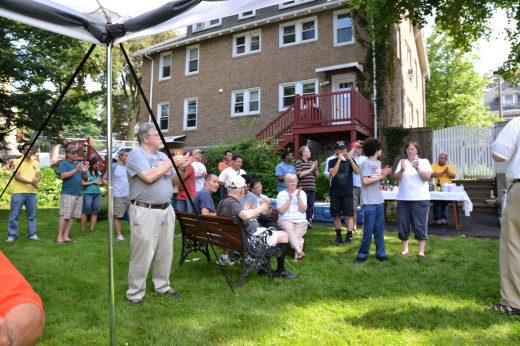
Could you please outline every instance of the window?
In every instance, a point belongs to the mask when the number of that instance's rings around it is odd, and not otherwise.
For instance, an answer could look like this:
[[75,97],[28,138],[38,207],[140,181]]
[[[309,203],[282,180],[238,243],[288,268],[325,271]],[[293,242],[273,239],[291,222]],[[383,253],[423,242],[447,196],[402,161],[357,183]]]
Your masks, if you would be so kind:
[[187,47],[186,54],[186,72],[185,70],[186,75],[193,74],[195,74],[199,72],[199,45],[195,46]]
[[260,88],[255,88],[253,89],[241,90],[232,92],[232,107],[231,116],[240,116],[256,114],[260,113]]
[[351,16],[347,11],[340,11],[334,13],[334,46],[338,46],[352,43],[354,42],[353,33],[353,24]]
[[172,55],[169,51],[169,53],[162,53],[160,57],[159,80],[170,79],[171,75]]
[[158,104],[159,124],[161,131],[166,131],[168,130],[169,120],[169,110],[170,106],[168,101],[164,103],[160,103]]
[[196,24],[192,25],[192,32],[195,32],[204,30],[221,25],[221,18],[217,18],[219,19],[215,19],[208,21],[204,22],[200,22]]
[[407,123],[405,127],[412,128],[413,126],[413,106],[411,102],[407,102],[406,113],[406,119]]
[[198,102],[197,98],[190,98],[184,100],[184,114],[183,129],[185,130],[189,130],[196,129],[197,127]]
[[279,33],[280,37],[280,47],[293,45],[305,42],[313,41],[317,40],[317,19],[314,17],[301,20],[295,22],[285,23],[280,25],[280,29]]
[[240,20],[254,17],[256,14],[256,10],[251,10],[249,11],[243,12],[239,14],[238,19]]
[[249,54],[257,52],[260,52],[261,48],[261,31],[255,31],[243,34],[235,35],[233,39],[233,56],[237,56]]
[[279,9],[281,9],[294,6],[305,3],[314,1],[316,0],[294,0],[290,1],[285,1],[281,4],[279,5]]
[[301,95],[316,94],[318,89],[318,80],[310,80],[304,81],[281,84],[279,88],[279,110],[282,111],[287,108],[293,105],[295,101],[295,97],[297,94]]

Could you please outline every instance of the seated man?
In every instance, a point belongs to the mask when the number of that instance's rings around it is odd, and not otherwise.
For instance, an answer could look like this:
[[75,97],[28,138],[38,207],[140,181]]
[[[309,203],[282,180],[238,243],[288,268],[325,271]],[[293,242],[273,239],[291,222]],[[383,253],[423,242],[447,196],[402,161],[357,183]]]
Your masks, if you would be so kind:
[[[248,221],[250,220],[258,218],[260,214],[268,210],[268,203],[263,203],[258,207],[251,209],[244,209],[239,201],[247,192],[245,188],[246,184],[244,178],[240,176],[235,176],[233,179],[226,182],[226,187],[228,196],[221,200],[217,208],[217,215],[222,216],[237,216],[245,222],[247,232],[252,235],[256,232],[256,228]],[[288,244],[288,236],[286,232],[280,231],[272,231],[272,233],[267,240],[269,245],[279,247],[281,251],[281,255],[277,259],[277,268],[273,276],[291,279],[299,277],[297,276],[299,275],[288,272],[284,266],[286,252]]]
[[0,253],[0,345],[32,345],[36,344],[43,332],[45,325],[45,315],[40,297],[35,293],[30,285],[1,251]]

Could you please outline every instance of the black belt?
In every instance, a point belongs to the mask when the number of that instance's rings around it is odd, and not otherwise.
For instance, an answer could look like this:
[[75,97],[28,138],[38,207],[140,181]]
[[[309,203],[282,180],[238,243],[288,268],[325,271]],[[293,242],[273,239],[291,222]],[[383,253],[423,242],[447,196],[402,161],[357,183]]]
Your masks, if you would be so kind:
[[170,204],[169,203],[159,204],[150,204],[133,200],[132,199],[131,203],[136,206],[152,209],[159,209],[163,210],[167,208]]

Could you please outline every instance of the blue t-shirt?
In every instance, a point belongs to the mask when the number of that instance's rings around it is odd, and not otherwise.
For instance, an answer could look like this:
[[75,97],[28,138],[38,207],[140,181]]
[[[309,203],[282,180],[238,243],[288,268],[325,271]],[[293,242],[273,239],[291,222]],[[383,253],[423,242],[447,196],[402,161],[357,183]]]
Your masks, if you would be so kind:
[[[281,176],[285,176],[290,173],[295,174],[296,174],[296,170],[295,167],[282,161],[282,162],[277,165],[275,169],[275,175],[276,177]],[[278,186],[278,193],[287,189],[287,187],[284,181],[277,180]]]
[[[68,178],[63,180],[62,186],[61,193],[70,195],[81,196],[82,194],[82,183],[83,171],[80,170]],[[77,164],[68,160],[63,160],[59,165],[58,173],[61,175],[63,173],[72,171],[76,168]]]
[[[83,194],[99,194],[101,193],[100,189],[100,185],[96,184],[90,184],[92,185],[84,186],[83,189]],[[94,171],[94,174],[91,174],[90,171],[87,171],[88,182],[92,182],[99,181],[101,178],[101,173],[98,171]]]
[[209,209],[210,212],[215,212],[215,208],[213,200],[209,191],[203,188],[203,189],[197,192],[195,197],[193,201],[198,214],[199,213],[200,214],[201,209],[204,208]]

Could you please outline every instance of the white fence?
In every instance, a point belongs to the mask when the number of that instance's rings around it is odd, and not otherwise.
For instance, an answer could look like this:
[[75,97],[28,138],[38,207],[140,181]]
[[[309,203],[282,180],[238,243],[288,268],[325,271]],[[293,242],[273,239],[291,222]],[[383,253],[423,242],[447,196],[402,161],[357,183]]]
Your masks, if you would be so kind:
[[435,163],[440,152],[448,154],[448,162],[456,167],[457,179],[467,178],[484,179],[490,179],[495,177],[495,167],[492,158],[491,146],[494,140],[493,128],[462,126],[457,126],[449,128],[433,131],[432,156]]

